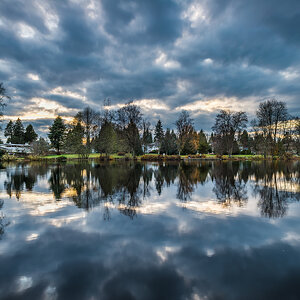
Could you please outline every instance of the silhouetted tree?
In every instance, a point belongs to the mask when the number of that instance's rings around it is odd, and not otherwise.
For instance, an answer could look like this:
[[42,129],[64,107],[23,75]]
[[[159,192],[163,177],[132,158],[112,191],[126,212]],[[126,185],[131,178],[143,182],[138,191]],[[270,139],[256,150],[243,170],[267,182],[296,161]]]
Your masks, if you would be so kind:
[[227,153],[232,156],[234,145],[235,137],[236,133],[240,133],[243,128],[245,128],[248,120],[245,112],[234,112],[223,110],[222,109],[216,117],[215,123],[212,129],[215,135],[213,141],[215,151],[221,154]]
[[25,142],[25,136],[24,127],[21,120],[18,118],[13,126],[13,133],[11,141],[14,144],[24,144]]
[[50,127],[48,136],[51,142],[52,147],[54,147],[57,151],[59,153],[64,144],[66,127],[61,117],[59,116],[58,116]]
[[78,119],[74,118],[73,122],[72,123],[69,127],[66,134],[64,142],[64,147],[67,151],[71,153],[75,153],[81,155],[81,157],[86,157],[87,154],[88,156],[88,151],[86,146],[83,144],[84,134],[84,129],[81,123]]
[[142,115],[141,111],[139,107],[130,103],[128,103],[117,111],[117,117],[119,130],[120,134],[124,137],[124,140],[133,156],[134,157],[137,155],[142,153],[141,140],[139,134],[139,128],[141,127]]
[[162,153],[166,153],[168,155],[173,155],[178,153],[176,135],[173,130],[171,133],[169,127],[166,131],[164,138],[162,143],[161,150]]
[[110,122],[104,122],[101,127],[99,134],[95,141],[95,149],[97,152],[104,153],[108,156],[117,150],[117,135],[114,128],[113,124]]
[[158,148],[158,153],[160,153],[162,144],[164,137],[164,131],[162,125],[161,120],[158,120],[157,125],[156,123],[155,129],[154,140]]
[[210,147],[207,141],[207,139],[205,134],[201,128],[201,131],[199,133],[199,144],[198,151],[200,154],[204,154],[208,153]]
[[177,142],[178,142],[178,146],[179,154],[181,154],[187,142],[193,138],[194,129],[193,125],[193,121],[190,117],[188,112],[186,111],[182,111],[176,123],[178,137]]
[[286,103],[275,99],[271,99],[263,102],[259,104],[259,108],[256,112],[257,119],[253,121],[253,126],[255,130],[259,131],[263,138],[263,152],[265,156],[270,152],[271,155],[275,155],[276,145],[278,140],[279,128],[279,123],[286,121],[288,116],[287,112]]
[[82,125],[84,129],[84,133],[86,140],[86,147],[89,154],[91,151],[91,143],[92,139],[96,136],[99,126],[100,122],[100,114],[89,107],[86,107],[83,111],[79,112],[75,117],[80,122],[82,122]]
[[38,136],[35,131],[32,125],[30,123],[26,128],[24,136],[24,139],[25,143],[31,143],[36,140]]

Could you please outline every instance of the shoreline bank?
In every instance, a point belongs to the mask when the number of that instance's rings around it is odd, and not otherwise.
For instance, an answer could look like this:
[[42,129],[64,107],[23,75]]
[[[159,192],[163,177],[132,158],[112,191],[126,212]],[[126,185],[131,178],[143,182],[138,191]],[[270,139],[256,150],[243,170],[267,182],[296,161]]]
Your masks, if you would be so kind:
[[169,155],[147,154],[139,156],[133,157],[129,155],[125,156],[113,155],[108,156],[97,154],[90,154],[89,157],[82,157],[76,154],[64,154],[60,155],[38,156],[14,156],[12,155],[0,158],[0,162],[30,162],[34,161],[47,162],[53,162],[76,161],[88,160],[105,161],[149,161],[153,162],[170,161],[197,161],[195,160],[204,161],[216,160],[219,161],[247,161],[280,160],[300,160],[300,156],[269,156],[265,157],[261,155],[233,155],[229,157],[228,155],[185,155]]

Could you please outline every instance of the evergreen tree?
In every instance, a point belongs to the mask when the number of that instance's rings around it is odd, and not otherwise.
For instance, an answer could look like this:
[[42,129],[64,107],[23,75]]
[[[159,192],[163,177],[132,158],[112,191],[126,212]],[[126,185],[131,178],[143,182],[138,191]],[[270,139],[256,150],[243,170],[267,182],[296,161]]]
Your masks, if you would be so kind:
[[104,153],[108,156],[112,153],[114,153],[117,149],[117,135],[111,122],[105,122],[101,127],[98,138],[96,140],[95,144],[95,148],[97,152]]
[[48,135],[49,138],[51,142],[51,146],[55,148],[59,154],[60,152],[60,150],[64,143],[65,133],[66,127],[61,117],[59,115],[54,121],[52,125],[51,125],[49,129],[50,131]]
[[142,153],[142,147],[138,129],[135,123],[131,122],[130,122],[127,127],[126,129],[125,127],[124,133],[127,139],[127,142],[128,146],[134,157],[137,155],[143,154]]
[[64,141],[65,146],[64,147],[68,152],[76,154],[81,154],[81,155],[85,154],[85,148],[83,144],[84,133],[84,129],[80,121],[79,121],[75,118],[68,131],[66,135],[65,142]]
[[24,144],[25,142],[25,136],[24,127],[20,119],[18,118],[13,126],[13,133],[11,141],[11,143],[16,144]]
[[7,125],[4,132],[4,136],[7,138],[7,143],[11,143],[13,134],[13,127],[14,125],[12,121],[10,120]]
[[191,138],[187,138],[185,142],[182,150],[182,154],[185,155],[192,154],[196,154],[197,150],[197,148],[195,144],[193,139]]
[[38,136],[34,130],[33,126],[30,123],[26,128],[24,136],[24,139],[25,143],[31,143],[36,140]]
[[118,110],[116,115],[117,117],[117,128],[118,138],[120,138],[122,146],[122,148],[124,144],[126,147],[134,156],[142,153],[142,149],[141,140],[139,134],[139,130],[141,123],[142,119],[142,115],[141,111],[139,107],[128,102],[125,106]]
[[152,143],[153,142],[152,137],[152,132],[151,134],[149,127],[150,129],[150,123],[148,122],[143,121],[143,127],[142,144],[143,144],[144,154],[147,151],[148,145]]
[[159,149],[159,153],[160,153],[161,147],[164,137],[164,133],[161,121],[159,119],[155,127],[155,133],[154,140],[156,144]]
[[170,132],[170,129],[167,129],[163,140],[161,148],[161,152],[166,154],[169,155],[173,155],[178,153],[177,146],[176,133],[175,135],[174,131]]
[[205,134],[201,128],[201,131],[199,133],[199,144],[198,151],[200,154],[204,154],[208,153],[210,147],[207,141],[207,139]]

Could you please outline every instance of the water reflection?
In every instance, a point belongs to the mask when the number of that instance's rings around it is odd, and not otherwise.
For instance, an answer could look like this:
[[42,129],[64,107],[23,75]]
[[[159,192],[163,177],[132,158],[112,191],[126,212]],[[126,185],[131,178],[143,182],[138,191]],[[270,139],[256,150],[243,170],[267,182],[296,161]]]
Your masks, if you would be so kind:
[[86,162],[80,163],[57,164],[47,166],[35,164],[29,166],[20,164],[13,168],[7,168],[4,184],[7,194],[20,199],[23,191],[31,191],[39,178],[48,177],[48,186],[56,200],[67,198],[71,199],[77,207],[88,210],[103,203],[105,209],[104,218],[110,220],[110,207],[117,207],[121,213],[131,218],[136,216],[138,208],[142,205],[143,199],[150,198],[155,192],[160,196],[164,189],[174,185],[177,189],[176,198],[183,202],[191,202],[196,189],[200,186],[205,186],[212,183],[212,191],[215,196],[215,201],[224,207],[236,206],[241,207],[246,205],[249,195],[251,191],[258,200],[257,204],[262,216],[273,218],[282,217],[286,214],[289,202],[299,201],[299,162],[216,162],[195,162],[144,164],[131,162],[98,164]]
[[233,203],[239,206],[243,206],[246,202],[248,198],[246,184],[248,180],[249,172],[248,168],[242,168],[240,164],[229,162],[225,164],[221,162],[218,162],[215,167],[210,170],[211,177],[214,182],[214,186],[213,190],[215,194],[217,199],[222,205],[229,206],[233,204]]
[[1,236],[4,234],[5,228],[5,227],[9,225],[9,220],[8,222],[5,216],[1,211],[3,207],[4,203],[4,202],[1,198],[0,200],[0,238],[1,240]]
[[264,162],[253,166],[252,170],[255,182],[254,193],[259,198],[258,205],[262,216],[273,218],[283,217],[286,214],[289,201],[300,201],[300,177],[299,172],[300,168],[298,163],[295,164],[283,162],[276,162],[268,163]]
[[[0,299],[212,299],[298,299],[300,294],[299,286],[300,268],[300,238],[299,173],[299,162],[221,162],[199,161],[166,164],[162,163],[93,163],[85,162],[43,165],[37,164],[8,165],[0,172],[1,194],[0,208],[4,217],[3,222],[12,221],[8,227],[0,225],[1,240],[0,245]],[[239,213],[226,214],[230,209]]]

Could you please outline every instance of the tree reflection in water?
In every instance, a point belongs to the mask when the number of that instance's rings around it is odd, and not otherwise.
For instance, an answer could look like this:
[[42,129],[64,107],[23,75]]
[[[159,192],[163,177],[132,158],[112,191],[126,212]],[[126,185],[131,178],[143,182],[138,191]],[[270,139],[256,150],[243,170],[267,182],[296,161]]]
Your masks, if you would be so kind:
[[248,200],[246,184],[245,177],[248,178],[243,171],[239,162],[227,162],[229,163],[216,162],[211,169],[211,177],[215,184],[213,190],[218,200],[222,205],[229,206],[233,203],[239,206],[243,206]]
[[268,162],[264,161],[264,162],[255,164],[252,170],[255,180],[254,194],[259,197],[258,206],[260,209],[262,216],[272,218],[283,217],[286,213],[289,201],[300,200],[300,192],[299,188],[300,184],[299,163],[289,162],[290,161],[284,162],[280,161]]
[[193,164],[187,163],[181,163],[179,166],[178,179],[177,198],[184,202],[191,200],[192,195],[198,183],[203,185],[206,181],[207,176],[212,164],[204,162],[204,163]]
[[204,161],[173,163],[162,163],[152,164],[132,162],[104,163],[96,163],[86,162],[48,165],[36,164],[26,165],[22,164],[6,169],[6,178],[4,185],[8,195],[20,199],[23,191],[32,191],[41,176],[47,178],[49,187],[55,199],[69,198],[80,208],[88,210],[101,204],[104,210],[103,217],[107,220],[111,219],[110,207],[117,207],[121,213],[131,218],[135,217],[143,199],[150,197],[156,191],[157,195],[162,195],[163,190],[173,185],[177,188],[176,196],[180,201],[187,202],[192,199],[197,187],[213,182],[212,190],[218,202],[223,206],[244,206],[248,200],[249,187],[253,187],[254,194],[258,199],[258,206],[263,217],[281,217],[286,214],[288,203],[294,200],[299,200],[299,162],[230,162]]
[[31,164],[29,168],[26,164],[18,164],[13,166],[9,165],[6,165],[7,169],[6,170],[6,178],[4,182],[4,186],[8,195],[12,198],[13,192],[18,200],[20,199],[23,190],[31,191],[39,177],[45,177],[48,172],[47,165],[35,164]]

